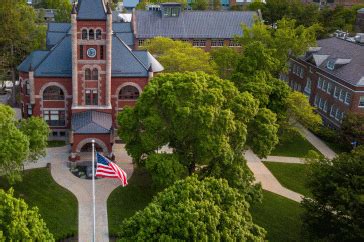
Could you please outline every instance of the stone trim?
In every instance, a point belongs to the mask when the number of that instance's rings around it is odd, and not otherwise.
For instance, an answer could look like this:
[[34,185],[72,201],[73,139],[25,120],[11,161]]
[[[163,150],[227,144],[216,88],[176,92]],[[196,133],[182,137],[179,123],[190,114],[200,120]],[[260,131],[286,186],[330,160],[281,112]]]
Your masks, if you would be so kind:
[[[82,140],[77,144],[76,151],[78,153],[79,153],[82,147],[88,143],[92,143],[92,140],[95,140],[95,144],[96,143],[102,148],[104,153],[108,155],[109,153],[109,151],[105,143],[101,140],[97,138],[87,138]],[[72,135],[76,135],[78,134],[74,134]]]

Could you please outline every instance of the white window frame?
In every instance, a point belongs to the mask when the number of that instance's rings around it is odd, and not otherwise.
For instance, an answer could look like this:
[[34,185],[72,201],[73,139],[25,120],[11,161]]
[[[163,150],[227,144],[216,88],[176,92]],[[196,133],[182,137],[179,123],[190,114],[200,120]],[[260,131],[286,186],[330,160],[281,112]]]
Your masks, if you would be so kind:
[[363,107],[364,109],[364,96],[360,96],[359,101],[358,107]]
[[320,90],[322,87],[323,79],[320,77],[319,76],[317,86]]
[[340,91],[339,98],[339,100],[343,102],[345,97],[345,92],[342,88]]
[[351,101],[351,96],[352,96],[350,92],[348,91],[347,91],[345,96],[344,103],[349,105]]
[[[337,86],[335,86],[333,95],[334,97],[334,98],[338,99],[338,98],[340,95],[340,91],[338,91],[339,89]],[[337,90],[338,92],[338,95],[335,94],[337,94]]]

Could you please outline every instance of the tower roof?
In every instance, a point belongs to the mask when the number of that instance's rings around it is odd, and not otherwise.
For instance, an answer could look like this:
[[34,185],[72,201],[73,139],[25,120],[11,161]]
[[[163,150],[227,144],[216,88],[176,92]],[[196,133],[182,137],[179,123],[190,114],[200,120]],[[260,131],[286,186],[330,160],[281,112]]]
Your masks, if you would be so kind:
[[106,20],[106,7],[103,0],[79,0],[78,14],[77,18],[80,20]]

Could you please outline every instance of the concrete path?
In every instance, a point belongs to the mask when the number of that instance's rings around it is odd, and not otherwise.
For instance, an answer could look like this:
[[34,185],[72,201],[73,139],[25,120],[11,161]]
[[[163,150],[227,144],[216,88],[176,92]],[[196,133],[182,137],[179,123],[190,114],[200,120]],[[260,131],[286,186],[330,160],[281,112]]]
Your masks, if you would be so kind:
[[[81,179],[73,175],[67,166],[67,162],[69,153],[69,149],[68,145],[63,147],[55,148],[47,148],[47,156],[35,163],[30,163],[26,165],[26,169],[45,167],[47,163],[51,163],[51,174],[54,180],[60,185],[72,192],[76,197],[78,201],[78,241],[83,242],[92,241],[92,184],[91,180]],[[120,181],[116,179],[99,179],[95,181],[96,201],[96,241],[100,242],[109,241],[107,207],[107,200],[112,191],[120,185]],[[133,172],[133,168],[132,159],[127,154],[124,148],[124,145],[116,144],[114,146],[114,153],[119,166],[126,172],[129,179]]]
[[301,134],[318,150],[327,158],[329,159],[333,159],[336,155],[336,153],[321,140],[311,132],[300,124],[298,123],[297,122],[296,126]]
[[292,191],[282,186],[279,182],[268,169],[264,165],[260,159],[260,158],[255,155],[251,150],[247,150],[244,155],[247,161],[247,164],[251,171],[253,172],[256,179],[256,182],[260,182],[262,184],[262,188],[266,190],[280,195],[295,201],[300,202],[301,202],[303,195],[300,194]]
[[262,159],[262,161],[264,161],[279,162],[284,163],[292,163],[303,164],[304,162],[304,158],[294,157],[277,156],[267,156],[267,158],[266,159]]

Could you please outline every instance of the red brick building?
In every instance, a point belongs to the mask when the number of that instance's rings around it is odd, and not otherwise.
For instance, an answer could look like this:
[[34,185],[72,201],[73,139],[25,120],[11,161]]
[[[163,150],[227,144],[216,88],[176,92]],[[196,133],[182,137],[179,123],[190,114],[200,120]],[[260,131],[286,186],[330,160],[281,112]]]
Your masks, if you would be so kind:
[[307,95],[311,104],[317,107],[317,111],[323,118],[325,124],[334,128],[339,128],[343,118],[347,112],[364,112],[364,45],[361,43],[350,41],[336,37],[325,39],[318,41],[318,47],[311,47],[305,56],[299,58],[291,59],[290,64],[290,71],[287,78],[290,86],[295,90],[302,92]]
[[130,23],[113,23],[110,8],[101,0],[79,0],[78,6],[74,5],[71,15],[72,24],[53,23],[48,25],[47,41],[48,51],[34,51],[18,66],[21,94],[23,117],[42,116],[52,129],[51,137],[61,139],[68,137],[72,148],[71,159],[77,159],[79,152],[83,149],[87,150],[92,139],[95,139],[98,148],[108,155],[112,154],[117,113],[126,106],[133,106],[145,86],[155,73],[164,69],[147,51],[135,51],[130,48]]

